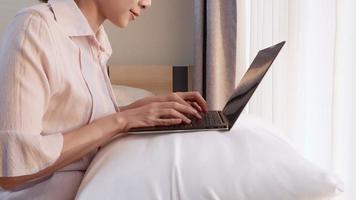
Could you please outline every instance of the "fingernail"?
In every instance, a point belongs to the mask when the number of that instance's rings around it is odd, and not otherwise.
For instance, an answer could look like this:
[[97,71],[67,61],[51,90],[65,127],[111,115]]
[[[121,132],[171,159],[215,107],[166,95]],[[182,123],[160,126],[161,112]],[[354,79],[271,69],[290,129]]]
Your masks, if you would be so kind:
[[197,113],[198,118],[202,119],[202,117],[197,111],[196,115]]
[[199,118],[201,118],[201,115],[198,113],[200,112],[198,112],[195,110],[193,111],[195,116]]

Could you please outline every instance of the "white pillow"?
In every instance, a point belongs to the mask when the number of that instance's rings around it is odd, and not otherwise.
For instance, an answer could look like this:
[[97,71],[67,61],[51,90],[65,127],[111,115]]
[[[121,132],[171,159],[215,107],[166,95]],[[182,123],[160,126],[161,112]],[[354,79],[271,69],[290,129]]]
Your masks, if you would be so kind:
[[77,195],[77,199],[84,200],[98,199],[149,200],[208,200],[212,199],[219,200],[281,200],[320,199],[334,196],[337,192],[342,190],[342,186],[336,177],[323,171],[302,157],[284,140],[274,134],[275,130],[265,123],[255,119],[241,116],[230,132],[219,132],[215,131],[178,134],[144,135],[132,135],[114,141],[102,149],[96,156],[88,169]]
[[113,91],[116,99],[119,106],[124,106],[129,104],[137,100],[148,96],[152,96],[154,94],[146,90],[139,88],[132,87],[121,85],[112,85]]

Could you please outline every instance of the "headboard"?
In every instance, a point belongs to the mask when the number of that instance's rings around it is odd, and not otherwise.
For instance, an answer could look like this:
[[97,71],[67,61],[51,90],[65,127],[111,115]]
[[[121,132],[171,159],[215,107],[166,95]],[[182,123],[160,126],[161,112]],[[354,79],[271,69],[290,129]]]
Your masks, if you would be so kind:
[[110,65],[108,68],[109,72],[109,76],[112,84],[123,85],[140,88],[150,91],[157,95],[164,94],[172,92],[181,91],[189,91],[191,88],[191,82],[189,77],[191,76],[191,67],[187,66],[178,66],[156,65]]

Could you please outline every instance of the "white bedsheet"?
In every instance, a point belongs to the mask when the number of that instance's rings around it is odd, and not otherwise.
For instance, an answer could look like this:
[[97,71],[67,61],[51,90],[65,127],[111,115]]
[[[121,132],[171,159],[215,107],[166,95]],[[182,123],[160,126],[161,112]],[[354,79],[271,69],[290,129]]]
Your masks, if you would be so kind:
[[214,131],[193,133],[131,136],[116,140],[101,150],[94,159],[85,176],[76,198],[80,200],[101,199],[148,200],[207,200],[278,200],[323,199],[331,198],[342,189],[342,185],[336,177],[329,173],[322,170],[303,158],[283,139],[276,135],[276,130],[270,125],[258,119],[244,116],[239,119],[231,132],[223,133]]

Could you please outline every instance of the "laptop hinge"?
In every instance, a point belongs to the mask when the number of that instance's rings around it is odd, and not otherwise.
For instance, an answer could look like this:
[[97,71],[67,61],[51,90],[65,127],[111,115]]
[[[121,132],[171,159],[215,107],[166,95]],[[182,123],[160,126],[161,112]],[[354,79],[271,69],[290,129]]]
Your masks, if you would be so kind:
[[219,115],[221,119],[224,123],[225,124],[226,124],[229,130],[231,129],[230,124],[228,120],[225,115],[224,115],[222,111],[218,111]]

